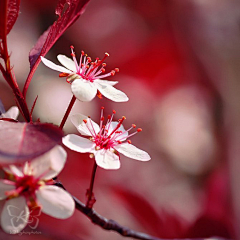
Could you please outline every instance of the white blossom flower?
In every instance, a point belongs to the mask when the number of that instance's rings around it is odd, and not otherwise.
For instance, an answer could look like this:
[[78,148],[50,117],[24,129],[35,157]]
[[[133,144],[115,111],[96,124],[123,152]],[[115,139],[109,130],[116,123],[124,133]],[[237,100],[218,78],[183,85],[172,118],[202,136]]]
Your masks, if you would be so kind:
[[0,112],[0,119],[3,118],[8,118],[16,120],[19,114],[19,110],[18,107],[14,106],[12,107],[6,112]]
[[102,107],[100,123],[100,127],[98,124],[91,120],[91,118],[80,114],[73,115],[71,119],[73,123],[81,134],[88,137],[88,138],[81,137],[77,135],[73,134],[66,135],[63,139],[63,144],[72,150],[83,153],[87,153],[88,152],[94,154],[97,165],[105,169],[120,169],[119,153],[121,153],[127,157],[137,160],[144,161],[150,160],[150,157],[147,152],[143,151],[132,145],[130,140],[126,140],[130,137],[134,135],[138,132],[143,131],[139,127],[136,132],[129,134],[129,131],[136,127],[135,123],[126,131],[122,125],[122,122],[127,118],[123,117],[117,121],[119,122],[112,121],[113,117],[116,112],[114,110],[112,116],[109,115],[106,125],[103,125],[104,118],[103,115],[103,107]]
[[48,67],[54,70],[61,72],[60,77],[67,77],[67,82],[71,83],[71,90],[75,97],[81,101],[90,101],[97,95],[101,98],[102,95],[111,100],[117,102],[124,102],[129,100],[125,93],[112,87],[119,82],[113,81],[99,80],[106,77],[115,75],[116,72],[120,72],[118,68],[116,68],[110,72],[102,75],[101,74],[105,72],[106,63],[103,61],[110,55],[107,53],[105,53],[105,57],[100,61],[98,57],[94,62],[82,51],[79,64],[77,62],[75,54],[73,51],[73,46],[71,46],[72,56],[73,60],[69,58],[64,55],[58,55],[57,57],[59,61],[64,67],[57,65],[41,56],[42,62]]
[[[66,152],[62,147],[57,146],[43,155],[35,159],[30,162],[26,162],[22,168],[14,165],[7,166],[4,170],[9,179],[0,179],[0,200],[6,199],[1,215],[1,226],[4,231],[8,233],[18,233],[28,224],[30,212],[32,208],[39,206],[42,212],[56,218],[63,219],[70,217],[73,213],[75,208],[74,202],[70,194],[61,188],[53,185],[53,181],[52,178],[58,175],[63,168],[66,160]],[[19,221],[14,221],[14,218],[19,218]]]

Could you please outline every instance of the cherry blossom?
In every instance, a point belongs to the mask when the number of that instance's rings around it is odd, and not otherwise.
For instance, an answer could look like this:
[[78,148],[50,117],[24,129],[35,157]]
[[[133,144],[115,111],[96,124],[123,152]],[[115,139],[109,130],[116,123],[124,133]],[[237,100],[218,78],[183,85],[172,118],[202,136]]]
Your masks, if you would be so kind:
[[0,112],[0,118],[8,118],[16,120],[17,119],[19,114],[19,110],[18,107],[14,106],[13,106],[6,112]]
[[[1,226],[4,231],[8,233],[18,233],[28,224],[29,220],[30,211],[37,206],[40,206],[42,212],[56,218],[63,219],[70,217],[73,213],[75,208],[74,202],[70,194],[61,188],[54,186],[52,178],[58,175],[63,168],[66,160],[66,152],[62,147],[57,146],[43,155],[35,159],[30,162],[26,162],[23,167],[11,165],[3,169],[6,172],[7,178],[0,180],[0,200],[6,199],[6,201],[3,207],[1,215]],[[14,218],[19,218],[19,221],[14,221]]]
[[58,60],[64,67],[57,65],[43,57],[41,57],[42,62],[48,67],[54,70],[61,72],[59,76],[62,77],[67,77],[67,82],[71,83],[71,88],[72,92],[78,100],[83,101],[90,101],[97,95],[101,98],[102,95],[111,100],[117,102],[125,102],[129,100],[125,93],[112,87],[119,82],[114,81],[100,80],[107,77],[115,75],[116,72],[120,72],[118,68],[116,68],[109,73],[105,73],[106,62],[105,64],[104,61],[109,55],[107,52],[102,60],[100,60],[97,57],[95,61],[92,61],[90,57],[82,51],[81,54],[79,64],[78,63],[74,51],[73,52],[74,47],[71,46],[72,55],[73,60],[69,58],[64,55],[57,55]]
[[88,138],[81,137],[77,135],[73,134],[66,135],[63,139],[63,144],[72,150],[83,153],[87,153],[88,152],[94,155],[97,165],[105,169],[120,169],[119,152],[127,157],[137,160],[146,161],[150,160],[150,157],[147,152],[139,149],[131,144],[131,140],[126,140],[131,137],[137,133],[143,131],[139,127],[134,133],[129,134],[130,130],[135,129],[137,125],[133,124],[128,130],[125,130],[122,124],[126,118],[124,116],[117,121],[113,121],[113,116],[117,112],[113,110],[113,114],[108,116],[106,125],[103,124],[104,120],[103,113],[103,108],[102,106],[100,122],[100,126],[89,118],[81,114],[76,114],[71,117],[72,122],[80,133]]

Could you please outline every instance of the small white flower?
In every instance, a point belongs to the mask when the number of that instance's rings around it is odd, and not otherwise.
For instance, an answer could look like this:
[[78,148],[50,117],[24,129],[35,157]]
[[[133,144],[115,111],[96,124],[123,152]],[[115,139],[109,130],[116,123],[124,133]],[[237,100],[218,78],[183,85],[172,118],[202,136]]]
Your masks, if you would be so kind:
[[125,102],[129,100],[125,93],[112,87],[119,82],[113,81],[99,80],[106,77],[116,75],[114,74],[120,70],[116,68],[109,73],[101,75],[105,70],[106,63],[102,62],[110,55],[107,53],[105,53],[105,57],[100,61],[98,57],[94,62],[82,51],[79,64],[77,62],[75,54],[73,51],[73,46],[71,46],[72,56],[73,60],[63,55],[58,55],[57,57],[59,61],[64,67],[57,65],[41,56],[42,62],[48,67],[54,70],[61,72],[60,77],[67,77],[67,82],[71,83],[71,89],[76,98],[82,101],[91,101],[97,94],[101,99],[101,95],[102,95],[111,100],[117,102]]
[[18,107],[15,106],[11,107],[7,112],[1,113],[0,111],[0,119],[3,118],[8,118],[16,120],[17,119],[19,114],[19,110]]
[[73,115],[71,119],[73,123],[81,134],[90,138],[84,138],[74,134],[69,134],[63,138],[63,144],[72,150],[83,153],[87,153],[88,152],[94,154],[97,165],[105,169],[120,169],[119,153],[121,153],[127,157],[137,160],[144,161],[150,160],[150,157],[147,152],[143,151],[132,145],[130,140],[126,141],[129,137],[134,135],[138,132],[143,131],[139,127],[136,132],[129,134],[128,132],[134,128],[136,128],[135,124],[131,125],[133,126],[126,131],[122,125],[122,123],[126,117],[122,117],[118,122],[111,121],[113,120],[113,116],[116,112],[114,110],[112,116],[109,115],[106,125],[103,125],[104,118],[103,115],[103,109],[102,107],[101,115],[100,126],[96,123],[91,120],[90,118],[80,114]]
[[[42,212],[56,218],[63,219],[70,217],[73,213],[75,208],[74,202],[70,194],[61,188],[53,185],[52,178],[58,175],[63,168],[66,160],[66,152],[62,147],[57,146],[48,152],[30,162],[26,162],[22,168],[12,165],[4,169],[9,177],[9,179],[0,179],[0,200],[6,199],[1,215],[1,226],[4,231],[8,233],[19,233],[28,223],[30,211],[32,207],[40,206]],[[20,220],[13,222],[14,218],[15,218]]]

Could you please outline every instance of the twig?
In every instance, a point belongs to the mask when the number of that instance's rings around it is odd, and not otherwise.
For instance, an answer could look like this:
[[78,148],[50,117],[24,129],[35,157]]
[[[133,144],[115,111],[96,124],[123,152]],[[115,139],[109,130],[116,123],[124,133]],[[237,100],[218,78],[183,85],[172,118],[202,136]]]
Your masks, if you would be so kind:
[[91,180],[89,189],[87,191],[87,197],[88,195],[86,206],[88,208],[92,208],[94,203],[96,202],[94,201],[96,201],[94,197],[93,190],[94,183],[97,167],[96,161],[94,161],[94,164],[92,172]]

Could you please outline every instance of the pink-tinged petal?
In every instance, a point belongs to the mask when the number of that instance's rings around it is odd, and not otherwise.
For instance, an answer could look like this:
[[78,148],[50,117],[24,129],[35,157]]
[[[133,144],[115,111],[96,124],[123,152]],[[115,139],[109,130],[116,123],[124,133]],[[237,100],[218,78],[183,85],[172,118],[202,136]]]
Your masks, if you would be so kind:
[[[72,122],[81,134],[87,136],[91,136],[95,134],[99,133],[100,130],[99,125],[86,116],[81,114],[74,114],[76,115],[72,115],[71,120]],[[84,123],[83,120],[87,120],[87,123]]]
[[22,177],[23,175],[22,169],[14,165],[11,165],[6,168],[4,168],[5,171],[19,177]]
[[98,166],[103,168],[106,169],[119,169],[120,167],[120,165],[119,156],[115,154],[109,150],[108,150],[102,149],[104,150],[95,151],[94,153],[96,162]]
[[44,180],[48,180],[56,176],[60,173],[64,166],[66,161],[67,155],[65,150],[60,146],[56,146],[48,152],[43,155],[39,157],[34,159],[29,165],[30,165],[28,172],[25,172],[25,174],[32,175],[36,177],[39,177]]
[[76,73],[77,71],[76,66],[73,60],[69,58],[64,55],[58,55],[57,58],[60,63],[65,67],[70,70]]
[[1,215],[1,226],[3,230],[7,233],[12,234],[16,234],[18,233],[25,228],[28,223],[29,215],[29,210],[26,201],[24,197],[16,197],[18,198],[13,198],[9,200],[7,200],[3,208]]
[[137,160],[143,161],[147,161],[151,159],[148,153],[144,151],[139,149],[131,144],[127,143],[123,143],[114,147],[114,149],[121,153],[127,157]]
[[83,153],[90,152],[91,152],[93,149],[94,151],[95,143],[91,141],[90,140],[79,136],[74,134],[68,134],[70,135],[65,136],[62,141],[64,145],[72,150]]
[[129,100],[126,94],[110,85],[106,85],[100,84],[96,82],[95,84],[97,88],[100,92],[102,95],[111,100],[117,102],[125,102]]
[[65,219],[69,217],[73,214],[75,208],[75,204],[71,196],[71,195],[61,188],[60,188],[56,186],[43,186],[37,191],[36,192],[37,199],[39,203],[42,207],[42,212],[56,218],[63,219]]
[[84,102],[86,101],[86,102],[90,101],[95,97],[97,93],[97,89],[94,84],[82,79],[76,79],[72,82],[71,87],[72,92],[77,99]]
[[7,198],[6,192],[9,191],[14,190],[16,188],[14,182],[8,181],[10,180],[5,180],[1,179],[0,182],[0,200],[2,200],[6,198]]
[[119,82],[117,81],[111,81],[105,80],[95,79],[94,82],[97,83],[101,84],[102,85],[109,85],[113,86],[117,84]]
[[50,68],[56,71],[67,73],[71,74],[72,72],[69,70],[61,66],[57,65],[52,62],[41,56],[41,59],[44,64],[45,65]]
[[[128,136],[128,132],[124,132],[126,131],[124,127],[123,126],[122,124],[117,130],[117,131],[121,131],[123,133],[121,134],[116,134],[118,135],[115,139],[116,141],[120,140],[122,141],[126,140],[126,139]],[[109,124],[106,124],[106,129],[108,129],[108,135],[111,134],[112,131],[116,128],[119,123],[120,122],[111,122],[109,126]]]
[[16,120],[19,114],[19,110],[18,107],[14,106],[12,107],[6,112],[0,115],[1,118],[9,118],[14,119]]

